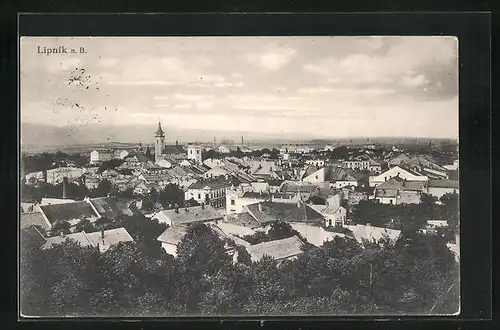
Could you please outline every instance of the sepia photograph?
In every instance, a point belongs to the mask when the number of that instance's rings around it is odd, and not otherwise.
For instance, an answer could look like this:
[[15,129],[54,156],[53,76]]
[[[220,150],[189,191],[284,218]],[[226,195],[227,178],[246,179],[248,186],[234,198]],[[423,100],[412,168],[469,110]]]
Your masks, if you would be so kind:
[[20,315],[25,318],[111,317],[390,316],[460,315],[460,270],[458,38],[451,36],[386,36],[50,37],[25,37],[20,38],[19,62],[20,144],[19,287]]

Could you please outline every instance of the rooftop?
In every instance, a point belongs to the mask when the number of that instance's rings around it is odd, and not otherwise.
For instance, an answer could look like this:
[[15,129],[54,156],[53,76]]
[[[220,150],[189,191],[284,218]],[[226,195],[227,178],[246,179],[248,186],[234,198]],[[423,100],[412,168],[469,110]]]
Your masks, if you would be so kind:
[[200,180],[194,183],[190,186],[189,185],[189,189],[203,189],[208,187],[210,189],[215,189],[227,187],[228,187],[232,185],[224,178],[220,178],[222,179],[204,180]]
[[182,225],[177,225],[167,228],[157,239],[158,241],[175,245],[178,245],[179,243],[186,234],[187,232],[187,227]]
[[130,209],[128,205],[133,200],[128,200],[119,198],[107,197],[102,197],[98,198],[94,198],[90,199],[92,205],[96,208],[100,215],[110,218],[115,218],[122,215],[128,215],[130,216],[134,214]]
[[256,228],[261,226],[261,224],[251,215],[247,212],[242,212],[244,213],[233,214],[228,216],[226,222],[229,224],[246,227],[249,228]]
[[99,246],[100,251],[102,252],[106,251],[109,247],[117,244],[121,242],[125,242],[134,241],[131,236],[125,228],[121,227],[122,228],[118,228],[104,231],[104,237],[102,237],[102,233],[101,231],[89,233],[86,234],[87,236],[93,244],[93,246]]
[[[295,222],[317,222],[319,221],[323,222],[323,216],[308,205],[301,202],[299,207],[297,203],[283,203],[266,201],[266,202],[255,203],[246,206],[253,217],[262,224],[276,221]],[[259,204],[261,205],[261,209],[259,208]]]
[[70,203],[40,206],[40,208],[43,212],[51,224],[62,221],[67,221],[75,219],[81,219],[86,218],[99,217],[94,211],[90,204],[84,201]]
[[305,244],[296,236],[294,236],[289,238],[278,240],[271,241],[253,245],[246,248],[251,256],[252,261],[258,261],[265,255],[272,257],[276,260],[280,260],[299,255],[303,252],[301,247]]
[[207,221],[222,220],[224,215],[220,214],[214,207],[207,205],[203,207],[201,206],[196,206],[185,208],[178,208],[177,211],[174,209],[160,211],[158,216],[169,219],[172,223],[172,225],[185,224],[197,222],[205,222]]
[[428,187],[441,188],[459,189],[459,181],[455,180],[429,180],[428,183]]
[[43,216],[42,213],[38,212],[30,212],[28,213],[21,213],[20,216],[20,228],[23,229],[32,226],[39,226],[46,230],[49,230],[50,228]]

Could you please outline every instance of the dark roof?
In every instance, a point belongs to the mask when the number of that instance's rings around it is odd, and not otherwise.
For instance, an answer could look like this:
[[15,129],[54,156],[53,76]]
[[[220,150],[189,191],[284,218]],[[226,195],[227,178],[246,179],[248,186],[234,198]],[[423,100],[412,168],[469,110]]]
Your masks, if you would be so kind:
[[[254,218],[262,224],[276,221],[295,222],[315,222],[319,221],[323,222],[324,219],[322,215],[306,204],[300,202],[300,208],[297,203],[283,203],[266,201],[266,202],[255,203],[246,206]],[[262,207],[262,213],[259,209],[259,203]]]
[[261,226],[261,224],[251,215],[247,212],[242,212],[244,213],[233,214],[228,216],[226,222],[230,224],[235,225],[241,226],[249,228],[256,228]]
[[231,183],[224,179],[216,179],[212,180],[200,180],[194,183],[190,186],[189,185],[189,189],[202,189],[206,187],[208,187],[211,189],[215,189],[220,188],[227,187],[231,186]]
[[265,193],[255,192],[247,191],[249,192],[245,192],[242,196],[242,198],[266,198],[270,197],[269,193]]
[[96,217],[98,216],[94,211],[90,204],[84,201],[79,202],[75,202],[71,203],[59,204],[40,206],[40,207],[51,224],[62,221],[69,221],[75,219],[82,219],[88,217]]
[[337,167],[336,168],[328,167],[327,171],[325,174],[325,181],[335,182],[338,181],[358,181],[361,177],[355,172],[351,169],[348,169]]
[[314,166],[308,166],[306,169],[306,170],[303,175],[302,178],[305,178],[311,175],[316,172],[320,169],[320,167]]
[[122,215],[132,215],[133,213],[128,206],[129,202],[128,200],[111,197],[103,197],[99,198],[94,198],[90,200],[101,216],[104,216],[110,218],[115,218]]
[[165,145],[163,153],[166,154],[177,154],[181,153],[184,154],[185,152],[184,148],[180,145]]
[[46,239],[40,231],[34,226],[28,226],[21,231],[20,236],[21,246],[23,246],[23,242],[34,242],[41,247],[46,241]]
[[459,181],[455,180],[429,180],[428,183],[428,187],[442,188],[459,189]]
[[50,228],[43,216],[42,213],[38,212],[31,212],[27,213],[21,213],[20,216],[20,225],[21,229],[29,227],[38,225],[39,226],[46,230],[49,230]]

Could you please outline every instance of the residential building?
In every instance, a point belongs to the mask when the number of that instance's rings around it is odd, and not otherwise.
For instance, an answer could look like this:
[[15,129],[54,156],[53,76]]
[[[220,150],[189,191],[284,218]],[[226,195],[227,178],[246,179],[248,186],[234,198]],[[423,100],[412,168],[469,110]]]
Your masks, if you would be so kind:
[[388,166],[387,167],[387,163],[381,160],[377,160],[372,158],[369,158],[369,171],[372,173],[379,173],[386,170]]
[[300,235],[306,239],[308,243],[312,244],[316,246],[322,246],[325,242],[333,240],[335,237],[339,237],[343,238],[347,235],[340,233],[325,229],[321,226],[313,224],[299,223],[290,223],[291,227],[295,230],[300,233]]
[[427,176],[422,174],[402,165],[392,167],[379,175],[374,176],[370,176],[369,183],[370,187],[374,187],[385,182],[393,177],[398,176],[402,179],[406,179],[408,181],[418,181],[425,182],[429,180]]
[[205,203],[206,205],[210,205],[216,208],[225,207],[226,199],[226,188],[228,188],[232,185],[224,178],[215,178],[217,179],[207,180],[202,179],[190,185],[187,190],[185,194],[185,201],[193,199],[200,204]]
[[438,198],[438,199],[442,197],[444,194],[449,193],[459,193],[459,181],[453,180],[429,180],[428,182],[427,189],[428,187],[427,193]]
[[46,182],[53,185],[56,185],[62,182],[64,177],[67,177],[69,181],[73,181],[81,177],[85,173],[85,169],[81,168],[71,167],[61,167],[57,168],[46,170]]
[[93,164],[97,164],[101,163],[105,161],[108,161],[114,158],[114,152],[110,150],[93,150],[90,154],[90,163]]
[[208,205],[201,205],[192,207],[178,208],[166,210],[161,211],[152,216],[152,219],[157,219],[160,223],[165,223],[170,226],[179,225],[184,225],[197,222],[197,223],[201,223],[213,221],[222,221],[224,218],[224,216],[214,208]]
[[354,159],[356,160],[348,160],[343,162],[343,167],[347,169],[360,170],[369,170],[370,168],[370,161],[366,159],[367,160],[358,159]]
[[329,168],[328,172],[326,175],[326,177],[330,183],[331,187],[338,189],[345,187],[356,187],[360,186],[361,181],[361,177],[351,169],[340,168],[338,167],[336,168]]
[[405,162],[406,161],[410,160],[410,158],[407,154],[403,153],[402,153],[397,156],[393,158],[388,161],[388,166],[391,167],[398,166]]
[[200,146],[190,144],[187,148],[187,156],[189,160],[193,160],[195,163],[200,164],[203,162],[202,155],[202,147]]
[[114,219],[120,216],[126,215],[127,216],[132,216],[133,212],[130,207],[134,201],[133,199],[129,199],[113,197],[99,197],[97,198],[86,198],[85,201],[90,204],[96,214],[100,218],[105,217],[110,219]]
[[[178,247],[184,237],[187,233],[188,229],[188,225],[175,225],[166,229],[157,239],[157,240],[161,242],[162,247],[165,251],[167,253],[171,255],[175,258],[178,254]],[[217,236],[224,244],[225,251],[228,255],[232,257],[234,263],[237,259],[237,254],[234,245],[238,245],[249,246],[249,243],[243,240],[226,233],[222,230],[216,225],[212,225],[208,224],[208,226]],[[231,241],[235,243],[231,245]]]
[[214,167],[212,168],[203,174],[203,177],[206,179],[211,179],[219,177],[226,177],[229,173],[230,172],[221,167]]
[[362,225],[357,224],[353,226],[347,225],[346,228],[350,230],[357,241],[361,243],[366,240],[371,243],[372,241],[378,242],[382,239],[389,239],[393,244],[397,241],[400,236],[401,232],[400,230],[391,229],[372,226],[370,224]]
[[251,257],[251,260],[254,262],[258,261],[266,255],[273,258],[280,264],[283,260],[291,260],[296,259],[299,255],[303,253],[302,247],[303,249],[304,243],[296,236],[279,240],[270,241],[258,244],[252,245],[246,248]]
[[70,239],[74,241],[83,247],[91,247],[98,248],[99,252],[104,253],[111,247],[121,242],[133,242],[134,240],[124,227],[114,229],[88,233],[84,231],[67,235],[61,234],[62,235],[47,238],[45,244],[40,248],[44,250],[49,249]]
[[321,159],[309,159],[304,162],[308,165],[310,165],[318,167],[323,167],[325,165],[325,161]]
[[421,202],[421,195],[427,190],[426,181],[409,181],[398,176],[396,176],[391,178],[387,181],[375,187],[374,194],[374,198],[379,202],[385,204],[417,204]]
[[284,222],[298,222],[324,224],[325,220],[323,216],[309,205],[302,202],[298,202],[294,204],[288,203],[281,203],[266,201],[243,206],[243,211],[248,213],[263,226],[267,225],[273,222],[283,221]]
[[324,147],[324,151],[332,151],[336,148],[332,145],[327,145]]

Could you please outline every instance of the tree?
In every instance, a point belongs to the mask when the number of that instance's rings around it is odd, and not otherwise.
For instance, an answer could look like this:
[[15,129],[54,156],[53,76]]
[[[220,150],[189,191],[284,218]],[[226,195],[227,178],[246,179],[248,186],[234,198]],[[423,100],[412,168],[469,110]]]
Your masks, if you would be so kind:
[[94,225],[87,219],[83,219],[75,225],[75,232],[79,232],[84,231],[88,233],[90,232],[94,232],[96,230]]
[[56,236],[61,234],[61,233],[65,234],[69,234],[71,232],[70,230],[71,226],[69,222],[65,221],[61,221],[54,224],[51,229],[51,236]]
[[92,195],[95,197],[104,197],[111,193],[112,188],[112,184],[109,180],[105,179],[98,184],[97,188],[92,191]]
[[250,254],[248,252],[245,247],[240,245],[236,245],[237,258],[237,262],[243,264],[247,265],[251,265],[252,262]]

